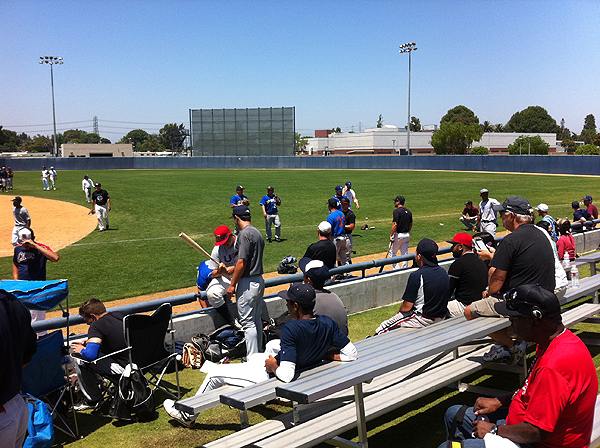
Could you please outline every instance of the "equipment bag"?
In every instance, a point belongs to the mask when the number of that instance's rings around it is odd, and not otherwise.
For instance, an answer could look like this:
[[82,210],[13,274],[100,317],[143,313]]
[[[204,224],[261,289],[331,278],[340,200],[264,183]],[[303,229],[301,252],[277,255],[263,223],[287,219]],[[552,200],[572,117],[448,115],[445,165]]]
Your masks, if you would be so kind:
[[147,380],[135,364],[133,366],[127,365],[119,380],[118,389],[108,414],[112,417],[125,420],[131,420],[131,414],[134,413],[138,421],[151,421],[155,416],[153,392]]
[[23,396],[29,407],[28,435],[24,444],[24,448],[51,448],[54,444],[55,438],[53,422],[53,417],[46,403],[28,394],[24,394]]
[[204,334],[198,334],[192,338],[193,345],[202,353],[203,359],[207,359],[213,362],[218,362],[227,356],[230,359],[240,358],[246,355],[246,351],[245,336],[243,331],[235,329],[232,325],[227,324],[217,329],[212,333],[208,335]]

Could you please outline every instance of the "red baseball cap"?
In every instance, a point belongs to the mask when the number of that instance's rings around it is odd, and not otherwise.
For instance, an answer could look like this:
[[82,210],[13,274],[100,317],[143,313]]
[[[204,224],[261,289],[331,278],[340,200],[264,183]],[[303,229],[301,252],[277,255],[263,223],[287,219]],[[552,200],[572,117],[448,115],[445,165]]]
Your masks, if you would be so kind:
[[457,233],[453,238],[453,240],[446,241],[451,244],[461,244],[467,246],[472,247],[472,241],[473,237],[469,234],[465,233]]
[[214,232],[215,238],[215,245],[219,246],[225,244],[231,234],[231,231],[228,226],[224,225],[220,225],[222,226],[217,227]]

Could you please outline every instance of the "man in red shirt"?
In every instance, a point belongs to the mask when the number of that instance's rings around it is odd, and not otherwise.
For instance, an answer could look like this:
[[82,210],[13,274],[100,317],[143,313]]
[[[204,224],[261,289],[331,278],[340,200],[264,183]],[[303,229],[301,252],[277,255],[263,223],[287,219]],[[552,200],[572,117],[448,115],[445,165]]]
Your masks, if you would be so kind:
[[[562,325],[560,303],[554,294],[538,285],[527,284],[508,291],[505,300],[495,304],[496,311],[510,318],[514,330],[519,338],[525,341],[537,343],[536,354],[530,366],[528,376],[520,390],[513,397],[509,395],[502,398],[478,398],[474,406],[466,411],[462,424],[458,425],[456,433],[448,436],[464,439],[464,447],[485,447],[487,442],[491,447],[496,437],[510,440],[522,448],[531,446],[549,448],[567,447],[572,448],[584,448],[589,447],[593,424],[595,403],[598,390],[598,380],[595,367],[589,351],[580,339]],[[446,428],[449,429],[460,406],[452,406],[446,413]],[[474,420],[484,414],[489,421]]]
[[598,219],[598,209],[592,203],[593,200],[591,195],[587,195],[583,198],[584,206],[585,204],[587,210],[590,215],[592,215],[593,219]]

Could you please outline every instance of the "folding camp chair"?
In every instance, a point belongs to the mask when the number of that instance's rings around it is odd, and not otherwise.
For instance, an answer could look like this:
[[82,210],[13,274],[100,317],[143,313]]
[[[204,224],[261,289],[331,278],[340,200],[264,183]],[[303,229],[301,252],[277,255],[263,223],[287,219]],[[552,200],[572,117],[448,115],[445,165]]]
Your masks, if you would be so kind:
[[[74,403],[72,385],[68,378],[67,365],[69,361],[66,355],[67,349],[63,342],[63,336],[61,331],[55,331],[37,339],[37,351],[30,363],[24,368],[21,391],[40,399],[47,403],[54,420],[55,428],[77,439],[79,435],[76,413],[73,407]],[[73,430],[58,409],[66,394],[70,399],[71,409],[73,413]]]
[[[153,391],[158,387],[177,399],[181,398],[178,371],[178,363],[176,357],[174,331],[172,321],[172,307],[170,303],[163,304],[150,315],[136,314],[129,315],[124,318],[124,324],[125,340],[129,348],[129,358],[130,364],[135,364],[144,374],[149,376],[148,381],[154,386]],[[177,392],[163,382],[163,377],[171,363],[173,363],[177,382]],[[169,333],[171,337],[169,351],[165,345],[165,339]]]

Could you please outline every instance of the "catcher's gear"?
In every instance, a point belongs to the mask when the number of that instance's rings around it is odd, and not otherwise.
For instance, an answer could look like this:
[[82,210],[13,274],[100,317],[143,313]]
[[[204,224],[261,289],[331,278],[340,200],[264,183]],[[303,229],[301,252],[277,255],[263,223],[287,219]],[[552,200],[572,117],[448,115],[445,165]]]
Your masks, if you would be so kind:
[[296,258],[292,256],[287,256],[279,263],[278,268],[277,270],[279,274],[295,274],[298,270],[297,266],[292,265],[291,263],[293,263],[298,262]]

